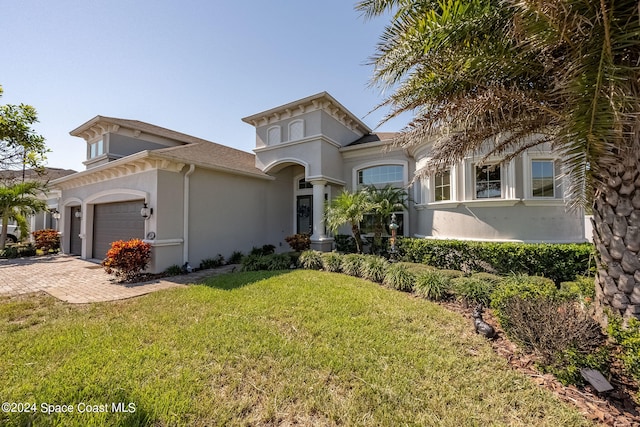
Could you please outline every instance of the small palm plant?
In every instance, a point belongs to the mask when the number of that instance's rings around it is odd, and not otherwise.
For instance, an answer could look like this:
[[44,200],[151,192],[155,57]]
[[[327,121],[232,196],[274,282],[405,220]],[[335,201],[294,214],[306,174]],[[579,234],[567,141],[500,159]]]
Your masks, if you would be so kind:
[[389,221],[393,213],[407,209],[406,202],[408,195],[404,189],[395,187],[389,184],[382,188],[378,188],[373,185],[366,187],[366,193],[369,197],[372,207],[372,212],[374,219],[374,252],[382,250],[382,235],[385,229],[385,226]]
[[362,242],[360,228],[360,223],[363,221],[365,214],[372,210],[373,206],[367,191],[351,192],[345,190],[327,206],[325,214],[325,225],[335,234],[341,226],[347,223],[351,223],[351,228],[356,245],[357,252],[362,254]]
[[9,221],[12,219],[16,220],[20,227],[23,236],[27,234],[26,223],[27,225],[26,216],[43,211],[47,206],[45,201],[38,197],[44,192],[44,184],[33,181],[28,181],[6,186],[0,187],[0,212],[2,224],[2,228],[0,234],[0,248],[4,248],[6,243],[8,226]]

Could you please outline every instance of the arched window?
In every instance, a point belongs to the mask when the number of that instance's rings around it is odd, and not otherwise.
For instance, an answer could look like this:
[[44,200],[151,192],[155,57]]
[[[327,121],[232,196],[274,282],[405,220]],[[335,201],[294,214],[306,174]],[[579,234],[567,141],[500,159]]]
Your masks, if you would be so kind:
[[268,145],[270,145],[277,144],[281,142],[281,130],[280,126],[274,126],[270,128],[269,128],[267,132],[267,137]]
[[289,125],[289,140],[292,141],[298,140],[304,138],[304,121],[302,120],[298,120],[291,122]]
[[358,170],[357,179],[357,185],[374,185],[396,183],[400,183],[404,182],[404,169],[402,165],[380,165]]

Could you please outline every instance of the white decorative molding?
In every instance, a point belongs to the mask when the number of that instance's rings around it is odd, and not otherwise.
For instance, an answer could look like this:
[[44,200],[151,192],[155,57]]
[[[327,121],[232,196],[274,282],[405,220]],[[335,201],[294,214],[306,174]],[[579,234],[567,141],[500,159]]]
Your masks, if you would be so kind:
[[519,199],[513,199],[491,198],[485,199],[480,199],[460,201],[459,203],[466,206],[471,207],[492,207],[513,206],[517,204],[522,201]]
[[183,244],[184,240],[181,238],[177,238],[173,239],[157,239],[151,240],[145,239],[142,241],[149,244],[153,247],[175,246]]
[[72,175],[70,175],[60,182],[55,182],[55,187],[62,190],[66,190],[83,186],[102,182],[130,175],[159,169],[179,173],[186,164],[161,158],[140,157],[135,159],[132,159],[125,163],[115,162],[110,163]]
[[339,143],[323,135],[319,134],[306,137],[300,140],[284,142],[276,145],[264,146],[253,149],[254,153],[259,153],[273,150],[277,150],[282,148],[289,147],[310,142],[315,140],[319,140],[330,144],[337,148],[341,147]]
[[102,136],[107,133],[115,133],[119,130],[120,126],[116,124],[104,123],[99,122],[85,130],[81,134],[77,135],[81,137],[86,140],[85,141],[89,142],[97,138]]

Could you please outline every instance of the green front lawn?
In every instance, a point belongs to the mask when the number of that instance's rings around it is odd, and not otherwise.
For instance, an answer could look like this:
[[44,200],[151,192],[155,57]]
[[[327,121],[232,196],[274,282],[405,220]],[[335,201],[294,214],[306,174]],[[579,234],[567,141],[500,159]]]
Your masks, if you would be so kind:
[[[581,415],[509,368],[473,330],[469,321],[432,303],[363,280],[339,274],[300,270],[291,272],[236,273],[212,278],[207,284],[169,290],[126,301],[78,306],[66,304],[42,295],[0,300],[0,401],[36,403],[37,414],[0,414],[0,425],[24,425],[33,418],[36,425],[163,425],[377,425],[457,426],[464,425],[589,425]],[[42,414],[42,404],[73,405],[74,413]],[[120,408],[135,409],[135,413],[113,413],[112,403],[124,403]],[[108,412],[77,413],[88,408]]]

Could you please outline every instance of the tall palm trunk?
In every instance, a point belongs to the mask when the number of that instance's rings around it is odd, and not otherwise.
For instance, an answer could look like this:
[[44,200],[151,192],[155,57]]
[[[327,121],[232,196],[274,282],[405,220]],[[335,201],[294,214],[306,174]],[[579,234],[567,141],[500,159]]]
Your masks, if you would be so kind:
[[594,240],[598,272],[596,276],[596,305],[599,315],[603,315],[606,308],[617,315],[640,317],[640,177],[635,157],[631,155],[624,163],[609,169],[609,175],[605,181],[605,190],[595,196],[593,212]]
[[0,249],[4,249],[6,245],[8,230],[9,216],[5,214],[3,214],[1,220],[0,242]]

